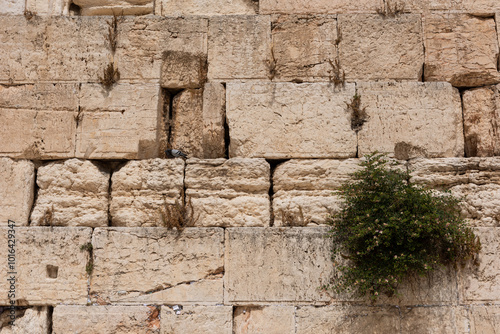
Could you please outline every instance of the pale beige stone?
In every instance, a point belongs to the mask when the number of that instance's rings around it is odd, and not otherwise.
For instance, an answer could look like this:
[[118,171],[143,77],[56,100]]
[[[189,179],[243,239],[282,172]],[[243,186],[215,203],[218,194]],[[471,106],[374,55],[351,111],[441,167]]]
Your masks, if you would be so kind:
[[500,307],[497,305],[483,305],[479,306],[472,306],[470,309],[470,322],[471,324],[470,329],[470,333],[477,334],[496,334],[500,326]]
[[360,156],[376,151],[387,153],[398,159],[408,159],[416,156],[433,157],[446,157],[463,156],[464,148],[461,101],[459,92],[448,83],[419,83],[415,82],[387,83],[364,82],[357,84],[357,94],[361,96],[361,107],[366,109],[368,119],[359,132],[358,152]]
[[198,334],[213,333],[228,334],[232,334],[232,322],[233,310],[232,306],[204,306],[182,305],[176,305],[183,308],[174,311],[173,306],[162,306],[161,313],[161,334],[181,334],[185,333]]
[[203,157],[207,159],[223,158],[226,154],[225,139],[226,134],[225,131],[226,103],[226,89],[222,83],[214,82],[205,84],[203,95],[203,132],[202,137]]
[[219,228],[188,228],[181,232],[152,227],[154,228],[98,228],[94,230],[93,238],[94,254],[94,270],[92,275],[91,294],[94,299],[99,298],[113,303],[142,304],[166,303],[171,304],[189,302],[200,304],[212,304],[221,303],[223,298],[224,248],[224,231]]
[[460,321],[462,320],[460,316],[460,311],[457,307],[441,306],[435,306],[433,307],[405,307],[401,308],[401,333],[426,333],[430,334],[447,333],[460,333],[456,331]]
[[387,18],[380,15],[361,14],[347,15],[339,15],[339,30],[342,36],[339,46],[340,67],[345,72],[346,80],[411,80],[416,81],[421,80],[424,57],[422,27],[420,15],[406,14],[391,18]]
[[28,225],[29,217],[34,198],[35,170],[34,165],[31,161],[23,160],[14,160],[7,158],[0,158],[0,226],[6,226],[9,220],[13,221],[19,226],[23,226]]
[[424,77],[425,81],[449,81],[453,86],[462,87],[481,86],[500,82],[500,75],[497,69],[499,50],[499,45],[494,18],[481,18],[463,14],[455,14],[443,13],[429,15],[424,19],[425,42],[425,60]]
[[16,318],[14,322],[14,326],[10,325],[10,309],[1,314],[0,319],[0,334],[23,334],[27,333],[50,334],[50,324],[49,309],[46,305],[41,307],[32,307],[25,309],[20,309],[16,310]]
[[240,307],[236,307],[234,312],[233,333],[238,334],[269,333],[267,334],[295,334],[295,306],[268,306],[264,307],[252,306],[242,306]]
[[227,84],[227,119],[231,138],[229,150],[229,157],[263,157],[271,159],[300,158],[341,158],[354,157],[356,153],[356,133],[351,130],[349,115],[346,109],[346,105],[355,93],[354,84],[346,84],[345,88],[335,89],[333,84],[325,83],[309,83],[305,84],[283,83],[245,83],[233,82]]
[[[26,10],[29,11],[35,15],[47,16],[48,15],[58,16],[63,15],[69,15],[69,8],[72,2],[71,0],[26,0]],[[20,2],[22,1],[16,0]]]
[[274,81],[328,81],[330,76],[334,75],[332,66],[337,58],[337,21],[335,15],[321,15],[312,17],[303,15],[280,15],[273,20],[272,25],[272,49],[276,63],[275,74]]
[[500,98],[499,91],[500,85],[464,91],[463,96],[464,136],[465,136],[465,155],[471,157],[476,156],[496,156],[500,155],[500,137],[499,133],[500,127]]
[[247,15],[256,14],[258,10],[258,0],[157,0],[155,3],[155,15],[175,16],[202,15],[211,16],[220,15]]
[[207,60],[206,55],[193,54],[188,52],[172,51],[166,51],[163,55],[163,63],[161,71],[161,76],[160,83],[162,87],[173,90],[186,89],[201,88],[207,79]]
[[72,0],[73,3],[81,8],[81,15],[138,15],[153,14],[153,0]]
[[[11,276],[8,272],[12,270],[16,271],[16,300],[22,304],[26,303],[30,305],[51,305],[59,303],[84,304],[87,302],[87,281],[88,277],[85,269],[88,259],[88,253],[79,248],[91,241],[92,229],[83,227],[15,227],[15,267],[8,267],[5,261],[5,270],[0,271],[0,303],[4,305],[9,302],[7,297],[10,285],[7,279]],[[7,245],[8,229],[1,227],[0,244]],[[8,248],[3,246],[0,251],[1,257],[7,260]]]
[[451,193],[456,196],[462,198],[461,204],[463,216],[468,220],[471,225],[485,227],[500,227],[500,184],[494,184],[478,185],[470,183],[472,184],[457,185],[451,188]]
[[493,0],[462,0],[466,11],[473,14],[478,16],[491,17],[491,14],[500,11],[500,2]]
[[10,85],[4,85],[0,84],[0,108],[19,109],[45,110],[56,111],[78,111],[78,102],[79,85],[75,84],[57,83],[58,84],[46,83],[36,83],[34,84]]
[[0,14],[5,15],[3,14],[12,15],[22,15],[25,9],[25,3],[24,1],[14,0],[0,0]]
[[224,293],[225,303],[244,303],[256,305],[276,302],[283,303],[297,303],[322,304],[331,298],[319,288],[330,281],[333,273],[333,265],[331,259],[331,243],[325,238],[328,228],[311,228],[226,228]]
[[57,305],[54,309],[52,317],[52,334],[80,333],[97,334],[105,333],[110,334],[125,334],[129,333],[146,334],[159,333],[160,321],[158,317],[158,310],[153,306],[125,306],[97,305],[87,306],[65,305]]
[[364,0],[354,1],[332,0],[261,0],[259,3],[260,14],[280,13],[289,14],[304,14],[335,13],[358,12],[368,12],[375,13],[377,9],[383,7],[383,1],[377,0]]
[[208,38],[208,77],[210,80],[215,79],[244,79],[248,78],[257,79],[267,79],[270,73],[271,49],[271,24],[269,16],[259,15],[253,16],[221,16],[211,18],[209,27]]
[[176,201],[181,202],[181,196],[183,189],[184,167],[184,161],[181,159],[153,159],[149,160],[129,161],[113,173],[112,178],[111,198],[110,207],[111,224],[114,226],[162,226],[161,214],[161,210],[165,204],[174,204]]
[[204,160],[190,159],[186,168],[185,184],[187,200],[191,201],[194,214],[198,218],[196,226],[269,226],[270,218],[270,201],[269,197],[270,179],[270,165],[263,159],[252,159],[234,158],[228,160],[224,159]]

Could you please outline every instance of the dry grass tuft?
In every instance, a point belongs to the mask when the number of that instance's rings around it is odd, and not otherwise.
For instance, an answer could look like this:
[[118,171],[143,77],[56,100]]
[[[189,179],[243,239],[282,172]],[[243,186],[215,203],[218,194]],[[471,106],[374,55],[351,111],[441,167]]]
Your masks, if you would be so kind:
[[185,227],[193,227],[196,223],[199,218],[199,215],[195,217],[191,199],[186,203],[184,199],[183,199],[181,204],[177,199],[174,204],[167,204],[166,199],[164,199],[164,203],[162,208],[160,208],[160,212],[161,220],[162,225],[170,229],[176,229],[181,232]]
[[303,227],[308,225],[309,221],[309,220],[304,218],[303,210],[301,206],[299,204],[298,209],[298,213],[293,213],[289,206],[285,209],[279,209],[279,212],[281,216],[282,225],[284,226],[291,227]]
[[366,107],[361,108],[361,95],[355,94],[352,99],[350,103],[346,103],[348,111],[351,116],[351,129],[357,132],[361,129],[364,123],[368,120],[368,116],[366,112]]
[[120,78],[120,74],[119,70],[115,66],[113,62],[110,62],[104,70],[103,72],[103,76],[98,78],[101,85],[102,85],[107,89],[111,88]]

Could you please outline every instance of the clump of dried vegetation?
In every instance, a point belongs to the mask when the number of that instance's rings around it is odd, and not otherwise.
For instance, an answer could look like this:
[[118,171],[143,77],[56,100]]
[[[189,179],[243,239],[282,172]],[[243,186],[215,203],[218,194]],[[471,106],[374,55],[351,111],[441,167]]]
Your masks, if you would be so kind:
[[181,231],[187,227],[194,227],[200,216],[195,216],[194,211],[192,204],[191,199],[186,202],[183,195],[181,203],[177,199],[174,204],[168,204],[164,197],[164,204],[160,209],[161,225],[170,229],[174,229]]
[[353,97],[350,103],[346,102],[347,110],[350,114],[351,118],[351,129],[357,132],[361,129],[364,123],[368,120],[368,116],[366,112],[366,107],[361,107],[361,96],[356,93]]
[[333,83],[336,89],[339,86],[344,87],[345,85],[345,71],[341,70],[340,64],[338,58],[333,61],[331,59],[327,59],[331,67],[329,78],[330,83]]
[[88,260],[86,266],[86,271],[89,276],[92,274],[94,266],[93,257],[93,247],[92,243],[89,242],[85,244],[80,246],[80,250],[88,252]]
[[281,217],[281,221],[283,226],[292,227],[303,227],[308,225],[309,221],[309,220],[304,218],[303,210],[301,206],[299,204],[298,207],[298,213],[293,212],[293,210],[291,210],[289,206],[287,208],[283,209],[284,208],[279,209],[279,213]]
[[103,70],[103,75],[98,77],[99,83],[107,89],[110,89],[115,83],[119,81],[120,77],[120,72],[116,66],[114,60],[114,55],[116,51],[117,47],[118,39],[118,24],[123,21],[123,16],[116,16],[114,13],[111,21],[107,21],[108,27],[108,33],[106,37],[111,54],[109,63]]
[[385,17],[395,17],[404,13],[404,4],[397,2],[393,4],[391,4],[391,0],[385,0],[383,7],[377,9],[377,13]]

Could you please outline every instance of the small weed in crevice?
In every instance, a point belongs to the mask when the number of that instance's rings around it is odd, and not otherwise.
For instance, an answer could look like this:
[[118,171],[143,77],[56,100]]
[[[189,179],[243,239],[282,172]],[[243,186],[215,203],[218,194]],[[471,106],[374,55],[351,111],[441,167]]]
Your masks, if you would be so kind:
[[267,64],[268,70],[269,71],[268,78],[272,81],[276,75],[277,71],[276,69],[277,63],[275,56],[274,49],[274,45],[271,45],[270,53],[271,57],[271,59],[269,60],[267,60]]
[[53,218],[54,208],[52,204],[51,207],[46,209],[41,219],[41,226],[53,226]]
[[351,120],[351,129],[357,132],[361,129],[364,123],[368,120],[368,116],[366,112],[366,107],[361,107],[361,96],[356,93],[353,97],[350,103],[346,102],[347,110],[350,114]]
[[391,0],[386,0],[382,8],[377,8],[376,12],[380,15],[384,17],[389,17],[393,18],[404,13],[404,4],[397,2],[393,5],[391,5]]
[[111,88],[120,78],[120,74],[119,70],[115,66],[113,62],[110,62],[107,66],[103,71],[103,76],[98,78],[101,85],[105,87],[107,89]]
[[344,87],[345,85],[345,71],[341,70],[339,60],[335,58],[335,62],[328,58],[328,63],[330,64],[331,68],[331,70],[329,70],[330,76],[329,74],[329,79],[330,83],[333,83],[335,88],[339,86]]
[[31,20],[35,15],[36,17],[36,12],[33,12],[25,9],[23,13],[23,14],[27,21]]
[[89,276],[92,274],[94,266],[93,255],[93,247],[92,243],[89,242],[85,244],[80,246],[80,250],[88,252],[88,253],[89,258],[86,265],[86,271]]
[[113,55],[116,51],[118,38],[118,23],[122,22],[123,20],[123,16],[118,16],[114,14],[113,13],[113,17],[111,21],[107,21],[108,27],[108,34],[106,38],[109,44],[110,49]]
[[304,227],[308,225],[309,221],[309,220],[304,218],[303,210],[301,206],[299,204],[298,207],[298,213],[295,213],[291,210],[289,206],[285,209],[282,208],[278,210],[281,217],[282,226],[293,227]]
[[164,198],[164,204],[160,209],[161,225],[170,229],[176,229],[181,232],[185,227],[193,227],[196,223],[199,218],[199,215],[195,217],[191,199],[189,199],[186,204],[184,198],[181,203],[177,199],[174,204],[168,204]]

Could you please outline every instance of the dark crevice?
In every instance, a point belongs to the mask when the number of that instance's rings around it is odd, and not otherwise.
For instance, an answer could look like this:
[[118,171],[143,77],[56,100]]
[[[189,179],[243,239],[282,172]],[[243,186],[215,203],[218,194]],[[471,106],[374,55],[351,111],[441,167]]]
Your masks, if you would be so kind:
[[266,159],[270,166],[270,185],[268,193],[270,202],[270,227],[274,227],[274,219],[273,200],[274,193],[273,184],[273,180],[275,169],[281,164],[290,160],[291,159]]
[[464,157],[472,157],[477,156],[477,135],[467,136],[466,134],[465,117],[464,112],[463,95],[466,90],[467,89],[459,89],[460,98],[461,106],[462,125],[463,129],[464,149],[463,155],[464,153]]
[[168,149],[172,149],[172,143],[173,121],[175,118],[175,114],[173,106],[175,97],[184,91],[181,89],[172,89],[162,88],[162,94],[164,103],[163,108],[163,128],[165,132],[165,143],[162,145],[160,144],[161,149],[160,156],[165,156],[164,150]]
[[71,3],[69,7],[69,15],[72,16],[80,16],[81,14],[81,7],[73,3]]
[[33,197],[33,201],[29,213],[27,225],[30,226],[31,224],[31,218],[38,196],[39,188],[37,184],[38,168],[42,165],[42,161],[33,161],[34,165],[34,178]]
[[107,225],[112,227],[112,218],[111,214],[110,209],[112,198],[112,177],[114,172],[118,170],[128,162],[124,160],[92,160],[95,164],[101,171],[109,173],[108,190],[108,202],[107,213],[108,221]]
[[53,332],[53,315],[54,307],[52,306],[48,306],[47,315],[48,333],[52,334]]

